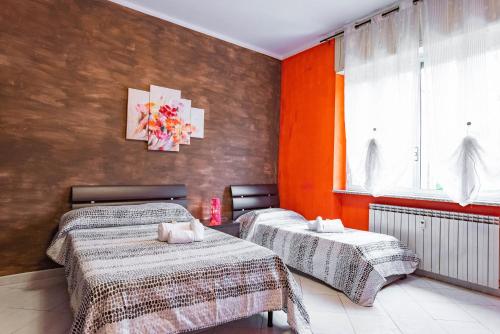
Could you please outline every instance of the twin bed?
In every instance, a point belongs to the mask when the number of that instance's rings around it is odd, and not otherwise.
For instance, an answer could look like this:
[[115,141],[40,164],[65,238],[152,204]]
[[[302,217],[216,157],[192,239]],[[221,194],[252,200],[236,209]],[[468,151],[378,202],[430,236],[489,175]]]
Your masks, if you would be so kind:
[[343,293],[355,303],[365,306],[371,306],[381,288],[397,279],[413,272],[417,269],[419,261],[416,255],[398,240],[392,236],[347,228],[344,233],[318,233],[307,229],[307,219],[295,212],[279,208],[278,190],[276,185],[243,185],[231,187],[233,202],[233,218],[240,223],[240,237],[274,251],[284,261],[287,266],[318,279]]
[[208,328],[259,313],[280,310],[287,312],[289,326],[297,333],[311,333],[309,317],[302,301],[301,293],[287,266],[315,277],[343,292],[356,303],[368,306],[372,304],[377,292],[386,284],[395,278],[413,272],[419,263],[417,257],[393,237],[353,230],[340,234],[319,234],[306,230],[306,220],[296,212],[280,209],[276,185],[232,186],[233,216],[241,225],[241,239],[207,228],[204,241],[188,244],[167,244],[157,240],[157,227],[159,223],[171,221],[187,221],[194,219],[187,209],[186,189],[184,185],[166,186],[136,186],[72,187],[72,210],[62,216],[58,231],[46,254],[65,268],[74,320],[71,333],[182,333]]
[[185,207],[187,203],[185,186],[171,186],[129,187],[74,187],[72,194],[73,208],[79,208],[66,213],[61,219],[59,230],[46,253],[65,268],[74,320],[71,333],[180,333],[207,328],[262,312],[281,310],[287,311],[289,325],[298,333],[311,333],[308,315],[303,305],[300,290],[283,261],[271,251],[255,244],[211,229],[206,229],[204,241],[190,244],[167,244],[157,240],[157,224],[171,220],[185,221],[193,218]]

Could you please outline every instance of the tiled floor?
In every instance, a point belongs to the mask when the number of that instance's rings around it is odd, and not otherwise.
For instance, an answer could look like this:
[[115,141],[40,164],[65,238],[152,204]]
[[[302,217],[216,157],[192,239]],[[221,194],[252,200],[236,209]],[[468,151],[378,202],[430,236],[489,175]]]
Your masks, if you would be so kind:
[[[429,334],[440,333],[467,334],[500,333],[500,298],[493,297],[425,278],[410,276],[404,280],[394,283],[380,292],[373,307],[361,307],[354,304],[342,294],[322,284],[294,273],[301,286],[306,306],[311,317],[312,329],[315,334],[354,333],[409,333],[420,333]],[[0,286],[0,333],[55,333],[66,333],[71,325],[71,315],[64,277],[36,281],[30,284],[25,283]],[[231,323],[203,332],[204,334],[229,333],[290,333],[286,320],[286,315],[282,312],[275,312],[274,328],[267,328],[267,313]]]

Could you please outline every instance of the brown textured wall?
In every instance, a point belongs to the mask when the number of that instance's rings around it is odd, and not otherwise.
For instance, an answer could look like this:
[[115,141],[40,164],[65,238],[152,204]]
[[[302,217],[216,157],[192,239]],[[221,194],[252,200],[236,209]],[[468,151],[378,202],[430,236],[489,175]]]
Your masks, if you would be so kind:
[[[158,184],[185,183],[188,187],[190,208],[195,215],[200,216],[202,204],[212,196],[222,196],[225,216],[229,216],[230,207],[227,186],[236,183],[276,182],[277,147],[279,122],[280,62],[265,56],[117,5],[104,0],[35,0],[31,1],[3,0],[0,6],[0,216],[0,275],[43,269],[54,266],[45,255],[46,248],[56,228],[60,215],[68,209],[70,185],[93,184]],[[181,153],[147,152],[144,142],[125,141],[127,87],[147,89],[151,83],[182,90],[182,95],[193,100],[193,105],[205,109],[205,140],[193,139],[191,146],[181,146]]]

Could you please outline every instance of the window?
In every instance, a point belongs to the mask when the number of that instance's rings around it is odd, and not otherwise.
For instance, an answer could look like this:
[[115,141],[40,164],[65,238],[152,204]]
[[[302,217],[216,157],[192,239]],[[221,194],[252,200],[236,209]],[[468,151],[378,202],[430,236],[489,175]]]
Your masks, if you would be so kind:
[[[489,146],[496,146],[495,139],[500,137],[481,134],[481,131],[491,132],[496,130],[496,124],[500,124],[500,95],[497,88],[493,89],[500,81],[493,77],[498,75],[492,73],[500,73],[500,47],[496,50],[492,50],[486,54],[479,55],[462,61],[476,63],[477,77],[480,77],[476,81],[478,91],[483,90],[486,96],[474,97],[474,91],[470,92],[473,103],[467,108],[478,110],[498,110],[480,115],[462,118],[462,127],[451,127],[441,130],[449,133],[449,138],[460,137],[465,130],[465,135],[471,135],[475,137],[483,137],[481,144],[483,150]],[[434,140],[433,131],[440,131],[434,124],[433,113],[433,102],[431,97],[432,77],[428,72],[422,56],[420,80],[421,84],[420,89],[421,102],[420,107],[420,125],[419,129],[420,137],[418,152],[419,152],[419,161],[417,165],[419,177],[419,181],[414,188],[422,192],[434,194],[446,197],[443,185],[439,177],[439,172],[436,166],[437,157],[433,157],[433,147],[439,144]],[[481,190],[478,199],[487,202],[500,202],[499,191],[499,183],[491,179],[499,176],[498,171],[499,167],[490,158],[487,163],[490,170],[487,176],[483,176],[483,182],[481,182]],[[443,63],[440,70],[445,73],[452,88],[447,92],[445,100],[452,100],[458,90],[456,86],[460,85],[462,72],[458,67],[464,66],[460,62],[456,61]],[[453,110],[459,111],[461,107],[448,104],[449,108],[447,113],[450,120],[454,115]],[[464,103],[462,99],[457,98],[457,104]],[[448,147],[459,146],[449,142]],[[498,151],[500,147],[487,148]],[[468,88],[463,88],[464,94],[467,94]],[[498,152],[496,152],[492,156],[497,156]],[[491,74],[483,74],[488,71]],[[453,152],[448,151],[451,156]],[[426,51],[422,49],[422,54]]]
[[390,15],[380,15],[369,24],[360,28],[348,27],[342,40],[337,40],[341,56],[335,68],[345,70],[345,107],[347,150],[347,190],[366,192],[376,195],[388,195],[450,199],[464,205],[477,201],[500,203],[500,89],[500,20],[488,14],[488,9],[476,0],[458,0],[443,7],[441,0],[429,0],[412,6],[407,6]]

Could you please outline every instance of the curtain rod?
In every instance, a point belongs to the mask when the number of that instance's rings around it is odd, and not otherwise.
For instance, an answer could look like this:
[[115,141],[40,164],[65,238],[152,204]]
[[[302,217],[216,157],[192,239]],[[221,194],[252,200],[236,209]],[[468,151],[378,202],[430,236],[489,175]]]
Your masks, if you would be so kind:
[[[354,25],[354,28],[357,29],[364,25],[369,24],[374,16],[378,15],[378,13],[373,15],[372,15],[368,18],[361,21],[361,22]],[[340,36],[344,34],[344,30],[342,30],[334,34],[323,39],[319,42],[320,44]],[[392,13],[400,11],[399,10],[399,6],[386,11],[381,13],[381,16],[384,17]],[[413,0],[413,4],[415,4],[424,0]]]

